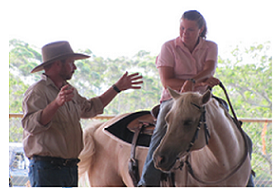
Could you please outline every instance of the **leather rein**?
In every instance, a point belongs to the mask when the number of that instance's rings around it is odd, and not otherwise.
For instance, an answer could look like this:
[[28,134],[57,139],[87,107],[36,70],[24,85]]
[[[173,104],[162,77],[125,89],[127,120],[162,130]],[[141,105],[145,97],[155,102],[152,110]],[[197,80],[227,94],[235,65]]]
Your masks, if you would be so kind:
[[204,181],[197,177],[194,172],[189,161],[192,146],[193,146],[195,141],[198,137],[198,133],[202,125],[204,126],[204,131],[205,135],[206,143],[208,146],[208,141],[210,137],[210,135],[206,122],[206,113],[205,106],[201,107],[193,103],[191,104],[193,105],[201,110],[202,112],[199,123],[197,127],[194,135],[186,151],[188,153],[186,156],[186,160],[184,161],[179,158],[176,159],[179,160],[180,164],[177,168],[173,168],[176,170],[178,169],[182,170],[184,163],[187,165],[187,169],[190,174],[194,179],[200,183],[209,185],[210,184],[217,184],[228,179],[229,178],[241,168],[247,158],[248,154],[248,144],[246,136],[241,127],[241,125],[237,118],[231,103],[229,97],[223,84],[220,82],[219,86],[223,89],[224,92],[233,115],[234,121],[242,136],[244,141],[245,147],[244,155],[237,166],[226,176],[220,180],[214,181]]

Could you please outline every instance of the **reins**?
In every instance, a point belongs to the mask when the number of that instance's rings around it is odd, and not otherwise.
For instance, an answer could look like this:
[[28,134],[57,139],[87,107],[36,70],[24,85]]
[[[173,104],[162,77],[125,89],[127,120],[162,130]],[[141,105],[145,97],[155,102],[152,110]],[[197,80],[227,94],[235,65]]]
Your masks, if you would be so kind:
[[224,92],[229,105],[232,113],[233,115],[234,121],[238,128],[241,129],[241,125],[237,118],[237,117],[232,105],[227,92],[223,84],[222,83],[221,81],[219,84],[219,85],[222,89]]
[[[194,141],[195,141],[198,135],[198,132],[202,123],[204,126],[205,136],[206,140],[206,144],[208,144],[207,136],[208,137],[210,137],[206,124],[205,114],[205,107],[203,107],[202,112],[202,114],[200,118],[200,122],[198,126],[194,136],[191,142],[187,151],[188,155],[187,153],[186,159],[185,161],[181,161],[178,157],[179,162],[180,160],[180,165],[174,170],[178,169],[182,170],[185,162],[188,171],[194,179],[200,183],[209,185],[216,184],[217,184],[228,179],[229,178],[235,173],[239,170],[244,163],[247,158],[248,154],[248,144],[246,136],[241,127],[241,125],[237,118],[237,117],[233,108],[226,90],[223,84],[220,82],[219,86],[221,87],[224,92],[229,105],[233,115],[234,122],[239,130],[243,138],[245,146],[245,150],[243,158],[241,160],[237,166],[226,176],[220,180],[216,181],[205,181],[201,180],[195,175],[193,170],[189,161],[191,151],[190,153],[190,150],[193,145],[194,145]],[[200,107],[194,104],[193,105],[195,106],[199,108],[201,108]]]

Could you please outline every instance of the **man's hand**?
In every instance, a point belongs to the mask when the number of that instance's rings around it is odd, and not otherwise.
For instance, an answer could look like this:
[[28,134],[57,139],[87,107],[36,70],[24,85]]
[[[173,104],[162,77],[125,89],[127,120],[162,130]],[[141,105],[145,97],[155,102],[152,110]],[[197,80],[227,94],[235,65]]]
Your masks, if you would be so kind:
[[117,82],[116,84],[115,84],[117,88],[121,91],[123,91],[129,89],[141,89],[140,83],[141,84],[143,83],[142,78],[142,76],[138,74],[140,73],[135,73],[128,75],[128,72],[126,72]]
[[73,92],[74,90],[74,88],[68,84],[64,86],[63,86],[57,96],[54,101],[53,101],[48,105],[43,110],[41,114],[40,121],[41,124],[44,125],[48,124],[52,119],[54,115],[57,111],[59,107],[63,106],[65,102],[71,101],[74,96]]
[[73,92],[74,90],[74,89],[71,85],[67,84],[63,86],[57,96],[55,100],[56,103],[59,107],[64,105],[64,103],[72,100],[74,96]]

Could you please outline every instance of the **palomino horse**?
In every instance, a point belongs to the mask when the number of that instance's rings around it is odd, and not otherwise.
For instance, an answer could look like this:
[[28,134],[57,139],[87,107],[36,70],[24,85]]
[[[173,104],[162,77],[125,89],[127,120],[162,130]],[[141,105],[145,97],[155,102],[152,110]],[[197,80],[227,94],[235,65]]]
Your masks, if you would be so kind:
[[[175,173],[175,186],[246,186],[250,173],[250,160],[248,155],[244,158],[245,152],[244,140],[227,111],[214,99],[210,98],[210,91],[204,95],[193,93],[178,94],[171,90],[174,100],[174,104],[167,118],[168,128],[166,135],[163,139],[161,144],[155,153],[154,157],[155,165],[163,171],[171,171]],[[102,187],[109,186],[113,186],[117,187],[124,186],[134,186],[128,171],[128,165],[130,158],[131,144],[125,142],[109,133],[105,130],[129,114],[123,114],[103,123],[88,127],[84,131],[84,148],[80,155],[79,172],[80,178],[86,175],[91,186],[98,186]],[[188,152],[186,152],[196,129],[201,113],[201,107],[205,107],[206,111],[206,116],[210,138],[207,146],[205,140],[204,127],[200,128],[199,134],[193,145]],[[138,163],[140,176],[148,152],[148,148],[143,146],[138,146],[135,152]],[[138,124],[138,122],[144,120],[150,122],[155,121],[149,113],[136,119],[128,124]],[[183,160],[191,165],[192,170],[194,174],[190,174],[186,164],[182,169]],[[181,160],[176,160],[178,156]]]
[[153,158],[155,166],[163,171],[170,171],[178,160],[181,164],[182,173],[175,173],[176,185],[181,186],[246,186],[251,172],[250,159],[247,148],[247,140],[245,135],[240,128],[237,127],[230,116],[225,109],[223,109],[215,99],[211,98],[211,94],[208,90],[204,95],[197,93],[185,93],[181,94],[169,89],[174,101],[171,109],[166,116],[167,127],[167,131],[159,146],[154,153]]
[[[130,157],[131,148],[131,144],[128,143],[116,137],[107,131],[106,132],[106,127],[107,128],[121,119],[129,115],[130,114],[124,114],[116,117],[104,123],[97,124],[97,125],[88,127],[84,130],[84,134],[83,138],[84,142],[84,148],[79,157],[81,161],[80,160],[79,167],[79,176],[80,178],[87,174],[90,186],[108,187],[111,186],[117,187],[124,186],[128,186],[133,187],[134,185],[128,171],[128,165]],[[136,153],[135,157],[138,161],[139,169],[139,173],[141,173],[146,157],[148,151],[148,147],[141,146],[137,146],[135,153]],[[153,122],[154,120],[153,116],[149,113],[133,120],[128,124],[134,125],[138,125],[140,121]]]

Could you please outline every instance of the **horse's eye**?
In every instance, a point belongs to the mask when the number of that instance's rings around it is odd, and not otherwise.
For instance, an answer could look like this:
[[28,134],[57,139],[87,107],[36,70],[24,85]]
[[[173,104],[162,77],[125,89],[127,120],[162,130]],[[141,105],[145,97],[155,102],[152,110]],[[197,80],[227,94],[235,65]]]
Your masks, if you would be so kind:
[[194,123],[190,120],[186,120],[185,122],[184,120],[184,125],[187,126],[193,125],[191,124]]

